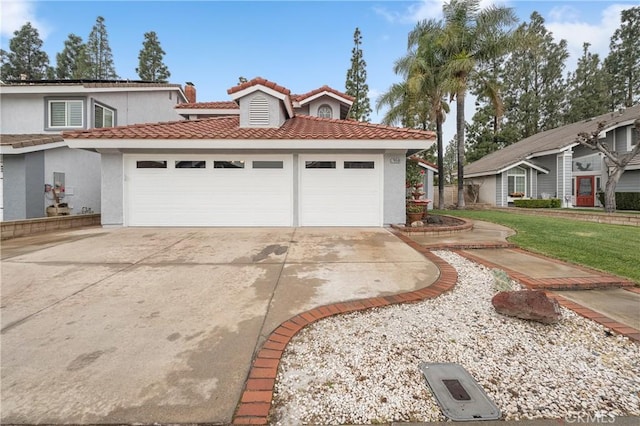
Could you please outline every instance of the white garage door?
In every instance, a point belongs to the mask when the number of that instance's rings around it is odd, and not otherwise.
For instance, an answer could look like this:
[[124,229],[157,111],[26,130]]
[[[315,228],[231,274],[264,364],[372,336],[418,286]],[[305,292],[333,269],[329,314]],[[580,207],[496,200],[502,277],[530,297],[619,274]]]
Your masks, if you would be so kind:
[[140,155],[125,155],[125,224],[129,226],[293,226],[293,164],[291,155],[187,155]]
[[381,155],[335,154],[337,155],[300,155],[299,160],[300,183],[299,188],[300,226],[382,226],[382,175],[383,160]]

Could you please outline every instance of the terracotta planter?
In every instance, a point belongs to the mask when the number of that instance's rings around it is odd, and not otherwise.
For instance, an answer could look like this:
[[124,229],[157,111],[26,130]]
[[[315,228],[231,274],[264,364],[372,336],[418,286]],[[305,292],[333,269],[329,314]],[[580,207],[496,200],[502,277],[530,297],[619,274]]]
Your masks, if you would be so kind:
[[417,213],[407,213],[407,223],[410,224],[416,221],[420,221],[422,218],[424,214],[424,212],[419,212]]

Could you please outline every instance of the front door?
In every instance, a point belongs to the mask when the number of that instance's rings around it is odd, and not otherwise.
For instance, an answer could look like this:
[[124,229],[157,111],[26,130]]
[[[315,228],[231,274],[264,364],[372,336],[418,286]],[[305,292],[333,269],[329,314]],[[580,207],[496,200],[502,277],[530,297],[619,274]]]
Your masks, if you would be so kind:
[[594,176],[577,176],[577,186],[576,207],[593,207],[595,203]]

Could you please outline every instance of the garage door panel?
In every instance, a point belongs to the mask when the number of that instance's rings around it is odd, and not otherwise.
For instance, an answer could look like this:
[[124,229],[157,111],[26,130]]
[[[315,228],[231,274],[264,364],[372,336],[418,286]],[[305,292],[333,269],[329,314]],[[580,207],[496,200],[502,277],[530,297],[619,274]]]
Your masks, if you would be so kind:
[[[382,226],[382,203],[381,199],[382,173],[382,155],[375,155],[337,154],[333,156],[321,155],[306,155],[300,157],[300,225],[305,226]],[[367,168],[345,169],[345,161],[359,162],[358,166],[365,162],[373,162],[373,169]],[[325,162],[335,162],[335,168],[306,168],[307,161],[316,163]]]
[[[146,158],[138,155],[127,158],[127,190],[125,195],[127,206],[127,224],[133,226],[292,226],[292,162],[290,156],[264,156],[248,157],[236,156],[232,159],[221,156],[165,156],[168,163],[167,169],[136,169],[136,161]],[[195,169],[178,169],[173,166],[177,160],[206,160],[206,167]],[[244,160],[244,169],[214,169],[213,164],[215,160],[226,161]],[[281,161],[284,166],[279,169],[252,169],[252,158],[261,161]]]

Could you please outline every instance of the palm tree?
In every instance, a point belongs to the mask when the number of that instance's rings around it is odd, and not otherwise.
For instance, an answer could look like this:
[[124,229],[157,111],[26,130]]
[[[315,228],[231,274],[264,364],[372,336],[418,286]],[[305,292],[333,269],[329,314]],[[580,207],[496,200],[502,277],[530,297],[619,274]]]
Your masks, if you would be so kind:
[[438,152],[439,186],[439,208],[444,209],[444,188],[443,143],[442,124],[449,109],[444,99],[445,92],[443,88],[441,71],[443,63],[443,57],[437,47],[437,40],[441,35],[442,27],[441,23],[431,20],[426,20],[417,24],[408,37],[408,54],[396,61],[394,68],[395,73],[403,76],[404,81],[391,86],[389,90],[378,99],[376,106],[379,111],[385,105],[390,108],[383,118],[383,124],[401,124],[407,127],[416,127],[427,129],[431,123],[435,123],[436,128]]
[[503,38],[495,35],[505,34],[505,28],[517,22],[513,9],[504,7],[490,6],[480,11],[479,0],[453,0],[443,5],[444,19],[444,27],[439,45],[447,59],[443,69],[445,86],[451,98],[456,100],[457,161],[458,165],[458,208],[465,208],[464,193],[464,182],[465,118],[464,108],[466,92],[472,79],[476,78],[475,73],[480,63],[487,61],[500,55],[507,49],[507,45],[500,42]]

